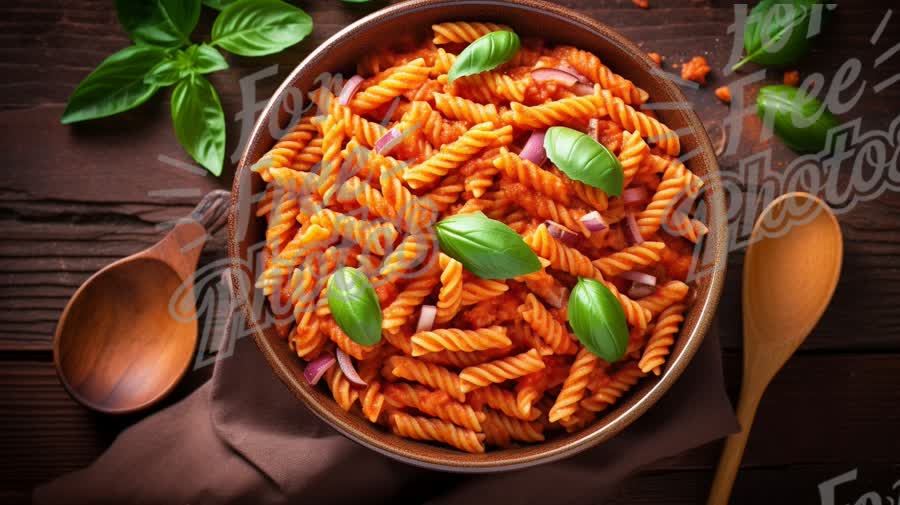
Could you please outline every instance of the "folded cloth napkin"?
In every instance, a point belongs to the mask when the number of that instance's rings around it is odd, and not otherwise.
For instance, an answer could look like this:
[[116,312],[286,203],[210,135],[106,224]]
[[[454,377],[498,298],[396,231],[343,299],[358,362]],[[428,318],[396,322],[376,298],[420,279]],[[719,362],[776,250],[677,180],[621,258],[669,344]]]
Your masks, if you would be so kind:
[[34,500],[36,504],[198,504],[239,503],[266,504],[297,503],[402,503],[468,505],[475,503],[510,504],[543,503],[596,504],[611,496],[624,478],[643,465],[733,433],[739,428],[724,390],[718,337],[712,331],[691,364],[667,394],[647,413],[614,438],[573,458],[524,470],[491,475],[458,475],[424,470],[394,461],[345,439],[304,407],[274,375],[250,338],[237,342],[233,356],[217,362],[212,379],[183,401],[145,419],[123,432],[106,452],[88,468],[73,472],[35,489]]

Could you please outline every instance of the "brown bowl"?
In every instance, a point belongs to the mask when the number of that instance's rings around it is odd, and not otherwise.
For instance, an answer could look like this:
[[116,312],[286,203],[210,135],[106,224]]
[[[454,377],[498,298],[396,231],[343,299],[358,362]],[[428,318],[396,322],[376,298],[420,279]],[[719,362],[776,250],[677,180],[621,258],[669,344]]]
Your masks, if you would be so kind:
[[354,414],[343,411],[326,392],[310,385],[302,378],[303,363],[265,320],[264,297],[252,287],[257,273],[256,260],[266,225],[253,217],[252,196],[263,190],[263,183],[249,168],[274,144],[269,124],[285,124],[289,119],[281,104],[291,96],[313,88],[316,77],[325,72],[352,74],[356,60],[372,50],[384,50],[400,36],[427,36],[433,23],[454,20],[492,21],[512,26],[520,35],[541,37],[550,44],[569,44],[597,53],[607,65],[649,92],[652,102],[688,103],[675,84],[663,77],[641,49],[602,23],[551,3],[535,0],[412,0],[375,12],[340,31],[310,54],[280,86],[258,120],[241,159],[232,191],[234,204],[229,223],[229,253],[235,273],[234,282],[242,295],[241,306],[258,346],[274,370],[292,392],[322,419],[353,441],[393,458],[426,468],[469,473],[513,470],[569,457],[611,438],[648,410],[672,386],[698,350],[713,318],[723,284],[726,255],[726,217],[723,193],[710,182],[718,180],[719,169],[708,138],[694,111],[683,107],[656,111],[659,117],[674,130],[682,133],[682,153],[699,152],[687,162],[689,169],[708,180],[703,196],[710,230],[704,250],[704,263],[712,269],[695,283],[696,300],[689,312],[661,378],[647,377],[595,423],[576,433],[552,435],[545,443],[472,454],[400,438]]

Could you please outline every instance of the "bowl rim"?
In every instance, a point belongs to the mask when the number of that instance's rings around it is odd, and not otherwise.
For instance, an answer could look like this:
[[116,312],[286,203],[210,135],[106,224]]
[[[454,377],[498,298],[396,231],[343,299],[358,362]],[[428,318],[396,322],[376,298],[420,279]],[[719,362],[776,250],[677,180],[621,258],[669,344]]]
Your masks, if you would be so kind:
[[[632,405],[598,428],[587,428],[567,443],[558,447],[489,462],[449,463],[437,457],[416,457],[400,451],[383,437],[372,437],[345,427],[339,419],[299,384],[300,380],[277,356],[256,317],[248,297],[239,297],[239,306],[258,348],[285,386],[324,422],[354,442],[398,461],[428,469],[461,473],[490,473],[516,470],[568,458],[595,446],[618,434],[653,406],[670,389],[697,353],[713,321],[725,280],[727,253],[727,228],[724,196],[720,188],[709,192],[709,238],[705,246],[714,250],[709,256],[713,263],[707,296],[694,302],[698,311],[697,323],[690,334],[679,336],[687,341],[681,353],[667,361],[665,373]],[[608,25],[570,9],[542,0],[407,0],[375,11],[341,29],[313,50],[297,65],[277,88],[256,121],[236,167],[232,189],[232,203],[228,221],[228,255],[232,269],[232,280],[238,293],[245,280],[239,271],[242,267],[240,244],[235,238],[240,217],[238,204],[243,173],[248,170],[254,161],[248,160],[255,144],[267,136],[266,126],[288,89],[292,87],[306,67],[317,61],[357,30],[373,22],[395,22],[410,8],[425,9],[454,5],[481,5],[518,8],[557,18],[564,22],[602,33],[630,55],[640,55],[636,62],[642,66],[641,70],[653,74],[656,67],[643,50]],[[696,135],[710,181],[718,180],[720,169],[710,141],[700,120],[693,109],[683,108],[672,112],[684,115],[685,122]],[[667,92],[686,104],[688,99],[671,80],[652,75]]]

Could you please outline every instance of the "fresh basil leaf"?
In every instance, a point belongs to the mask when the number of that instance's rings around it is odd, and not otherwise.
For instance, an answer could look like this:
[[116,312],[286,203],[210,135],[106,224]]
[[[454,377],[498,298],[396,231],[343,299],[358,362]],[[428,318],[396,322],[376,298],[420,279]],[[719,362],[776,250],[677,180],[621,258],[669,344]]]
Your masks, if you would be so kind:
[[735,71],[749,61],[767,65],[787,65],[795,62],[807,51],[811,40],[808,35],[813,5],[818,4],[819,0],[763,0],[751,10],[747,20],[744,36],[745,58],[732,67]]
[[219,51],[207,45],[193,45],[184,50],[176,50],[172,52],[168,59],[156,65],[145,78],[145,82],[165,86],[173,84],[188,76],[192,73],[205,74],[228,68],[228,64]]
[[180,51],[174,53],[167,59],[159,63],[149,70],[147,74],[144,78],[144,82],[162,87],[174,84],[189,74],[189,71],[181,60],[181,56]]
[[448,73],[448,78],[451,83],[457,78],[475,74],[490,70],[510,60],[520,48],[520,40],[517,34],[511,31],[495,31],[482,36],[467,46],[459,55]]
[[604,145],[598,142],[588,135],[573,129],[565,127],[552,127],[547,130],[544,141],[545,150],[549,159],[570,178],[600,189],[613,196],[619,196],[623,192],[624,176],[621,164],[614,154],[609,151]]
[[223,55],[217,49],[205,44],[191,46],[186,52],[188,56],[191,70],[201,74],[205,74],[229,68],[229,66]]
[[116,8],[119,21],[130,37],[137,44],[155,45],[165,47],[177,47],[189,43],[189,36],[197,24],[201,7],[201,0],[116,0]]
[[224,115],[218,95],[212,85],[205,77],[196,74],[192,74],[180,81],[173,91],[171,98],[171,112],[176,135],[180,143],[193,159],[217,176],[221,174],[225,148],[225,126]]
[[326,296],[333,318],[338,325],[352,340],[361,345],[367,346],[376,345],[382,338],[382,314],[379,300],[373,287],[366,276],[358,270],[350,267],[343,267],[335,272],[328,281]]
[[203,0],[202,3],[207,6],[216,10],[222,10],[237,0]]
[[444,219],[435,225],[436,233],[441,250],[449,256],[461,262],[468,271],[482,279],[506,279],[535,272],[541,268],[539,260],[519,234],[501,222],[487,218],[482,212],[470,214],[461,214]]
[[616,362],[624,356],[629,340],[629,333],[623,308],[612,292],[596,279],[580,278],[571,292],[568,307],[569,323],[580,342],[593,354],[610,363]]
[[217,45],[233,53],[244,56],[262,56],[280,51],[303,40],[312,31],[313,21],[303,10],[279,0],[238,0],[225,8],[217,17],[212,28],[212,45]]
[[82,81],[71,95],[61,119],[62,124],[66,124],[113,115],[135,107],[145,102],[160,88],[156,85],[144,82],[145,75],[160,62],[166,59],[167,53],[165,49],[149,46],[131,46],[109,56],[90,74]]
[[773,129],[786,145],[800,152],[819,152],[825,149],[828,131],[839,124],[837,118],[818,100],[795,87],[783,85],[771,85],[760,89],[757,96],[757,113],[766,123],[771,122]]

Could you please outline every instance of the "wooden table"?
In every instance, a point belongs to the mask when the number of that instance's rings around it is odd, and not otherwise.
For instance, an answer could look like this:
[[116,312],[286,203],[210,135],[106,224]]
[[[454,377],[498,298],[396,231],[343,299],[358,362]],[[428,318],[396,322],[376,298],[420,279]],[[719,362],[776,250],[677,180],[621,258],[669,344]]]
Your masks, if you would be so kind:
[[[167,92],[161,93],[138,110],[106,120],[66,128],[57,122],[68,95],[79,81],[107,55],[128,44],[109,0],[35,0],[0,5],[3,87],[0,110],[4,132],[1,142],[6,165],[0,176],[0,277],[0,503],[26,501],[33,485],[91,463],[121,430],[140,417],[113,418],[92,414],[72,401],[57,381],[51,361],[51,339],[58,316],[70,295],[89,275],[114,260],[149,246],[161,236],[160,226],[187,213],[205,190],[230,186],[233,167],[220,178],[194,174],[159,160],[185,158],[170,128]],[[735,490],[734,503],[819,503],[818,483],[858,468],[857,481],[839,486],[838,503],[853,502],[866,491],[897,497],[891,486],[900,476],[900,287],[900,194],[888,192],[839,217],[846,240],[844,270],[833,303],[801,351],[776,378],[762,404]],[[685,91],[704,122],[723,118],[729,110],[713,96],[712,89],[733,79],[721,76],[733,39],[726,31],[734,19],[733,5],[725,0],[651,0],[651,10],[637,9],[627,0],[561,2],[614,26],[648,50],[665,55],[667,69],[696,55],[705,55],[715,70],[707,88]],[[860,58],[869,89],[845,118],[861,117],[864,129],[885,129],[900,109],[900,84],[874,94],[872,85],[900,72],[900,55],[873,66],[877,56],[900,41],[900,16],[894,15],[876,46],[869,39],[893,1],[876,0],[841,6],[798,69],[804,76],[817,71],[830,78],[847,58]],[[277,63],[278,75],[258,81],[257,100],[267,97],[290,69],[323,40],[354,19],[383,6],[383,2],[350,4],[334,1],[299,1],[316,22],[313,37],[277,55],[256,59],[228,56],[232,68],[212,76],[229,119],[242,109],[238,79]],[[715,443],[655,464],[626,482],[616,503],[697,503],[704,500],[721,444]],[[740,379],[740,279],[742,252],[730,255],[727,286],[719,312],[725,370],[733,394]],[[738,155],[723,160],[723,170],[735,170],[738,160],[760,146],[744,145]],[[223,257],[222,239],[207,246],[202,263]],[[774,147],[775,167],[782,167],[796,156],[781,146]],[[205,11],[195,36],[207,36],[213,13]],[[203,371],[183,383],[172,402],[204,378]],[[237,147],[239,125],[229,121],[229,153]],[[779,70],[768,72],[770,82],[781,81]]]

